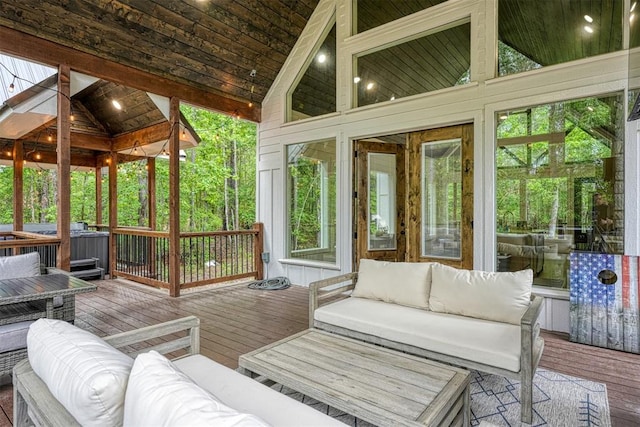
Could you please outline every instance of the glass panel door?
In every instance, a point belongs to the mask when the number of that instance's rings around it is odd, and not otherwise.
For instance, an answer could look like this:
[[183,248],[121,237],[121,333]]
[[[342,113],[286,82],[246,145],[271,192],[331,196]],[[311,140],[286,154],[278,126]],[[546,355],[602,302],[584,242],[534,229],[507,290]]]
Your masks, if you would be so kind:
[[428,257],[449,258],[459,260],[461,256],[461,185],[462,180],[461,161],[461,138],[422,144],[422,213],[423,223],[421,241],[421,256]]
[[368,222],[369,220],[368,234],[369,250],[396,250],[395,236],[396,220],[396,154],[368,153],[369,207]]

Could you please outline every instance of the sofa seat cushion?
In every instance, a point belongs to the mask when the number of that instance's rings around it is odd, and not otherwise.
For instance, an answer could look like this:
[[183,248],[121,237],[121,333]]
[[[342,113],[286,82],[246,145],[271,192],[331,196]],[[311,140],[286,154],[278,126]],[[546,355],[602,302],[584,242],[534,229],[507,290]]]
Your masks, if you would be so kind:
[[520,372],[520,355],[521,331],[519,326],[510,324],[423,310],[354,297],[346,299],[320,307],[315,311],[314,320],[423,349],[516,372]]
[[241,412],[253,414],[273,426],[289,426],[293,427],[304,426],[345,426],[342,423],[307,405],[297,401],[229,368],[222,365],[202,355],[193,355],[173,361],[174,365],[193,380],[198,385],[212,394],[223,403]]
[[32,252],[28,254],[0,257],[0,280],[24,277],[40,276],[40,257],[38,252]]
[[47,386],[52,394],[81,425],[122,425],[125,393],[133,359],[108,344],[99,337],[63,321],[51,319],[38,319],[30,328],[27,338],[27,350],[29,362],[34,371]]
[[[268,427],[267,424],[254,415],[240,412],[225,405],[212,395],[197,385],[170,361],[155,351],[151,351],[137,356],[132,368],[126,392],[123,426],[204,426],[233,427]],[[218,377],[212,381],[221,381]]]
[[9,324],[0,325],[0,353],[1,353],[27,348],[27,335],[30,325],[35,321],[25,321],[21,322]]
[[429,296],[431,284],[431,263],[415,263],[379,261],[368,259],[361,259],[359,264],[358,279],[352,296],[371,299],[413,307],[427,309],[429,308]]

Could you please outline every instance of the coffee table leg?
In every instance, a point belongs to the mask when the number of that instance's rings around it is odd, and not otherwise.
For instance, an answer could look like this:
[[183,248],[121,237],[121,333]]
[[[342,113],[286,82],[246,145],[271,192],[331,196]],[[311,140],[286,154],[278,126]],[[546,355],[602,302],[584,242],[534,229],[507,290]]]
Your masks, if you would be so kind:
[[470,414],[470,388],[468,385],[464,392],[464,400],[463,409],[464,413],[463,420],[463,425],[465,426],[469,426],[471,425],[470,420],[471,419]]
[[239,367],[235,370],[238,372],[244,375],[250,377],[248,378],[253,378],[254,376],[253,372],[250,371],[242,367]]

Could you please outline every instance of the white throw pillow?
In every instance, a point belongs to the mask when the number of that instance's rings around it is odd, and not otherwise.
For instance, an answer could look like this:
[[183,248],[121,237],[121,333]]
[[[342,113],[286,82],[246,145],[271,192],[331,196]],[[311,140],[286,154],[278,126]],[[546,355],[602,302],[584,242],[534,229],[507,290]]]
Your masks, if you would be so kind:
[[176,426],[257,427],[264,427],[269,425],[252,414],[244,414],[226,406],[193,382],[171,362],[154,350],[137,356],[132,369],[125,397],[124,426],[145,427]]
[[122,424],[126,387],[133,359],[109,345],[100,338],[63,321],[51,319],[40,319],[31,326],[27,336],[27,348],[29,361],[34,371],[48,387],[51,393],[82,426],[117,426]]
[[533,272],[529,269],[516,272],[489,272],[458,269],[435,263],[432,269],[432,283],[429,303],[431,311],[455,314],[489,320],[514,324],[520,324],[520,320],[529,306],[532,288]]
[[360,259],[358,278],[352,296],[371,299],[413,307],[425,309],[429,309],[429,296],[431,284],[431,263],[386,262],[367,259]]
[[24,277],[40,276],[40,257],[38,252],[32,252],[26,254],[2,257],[0,257],[0,280]]

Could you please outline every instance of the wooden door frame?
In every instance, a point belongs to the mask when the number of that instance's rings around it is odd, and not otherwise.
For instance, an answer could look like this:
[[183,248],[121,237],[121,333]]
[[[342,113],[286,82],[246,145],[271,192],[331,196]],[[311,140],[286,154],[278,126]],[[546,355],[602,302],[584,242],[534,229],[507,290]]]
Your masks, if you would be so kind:
[[[407,146],[406,167],[408,176],[407,183],[407,245],[407,260],[411,262],[428,262],[433,261],[461,268],[469,269],[473,268],[473,222],[474,208],[473,204],[474,190],[473,169],[474,171],[473,123],[445,127],[410,133],[407,137]],[[461,138],[461,167],[462,171],[461,192],[462,205],[461,220],[461,259],[454,259],[431,257],[422,257],[421,252],[422,222],[421,213],[422,200],[421,145],[425,142],[431,142]],[[411,167],[420,167],[419,171],[412,173]]]
[[[353,212],[353,228],[354,232],[353,241],[353,266],[356,272],[360,258],[380,259],[398,261],[404,261],[406,253],[406,235],[405,231],[406,213],[405,193],[406,189],[406,175],[405,171],[406,163],[405,146],[400,144],[353,140],[353,189],[354,193]],[[368,214],[367,206],[359,202],[368,198],[368,176],[359,173],[363,170],[368,171],[368,153],[396,154],[396,164],[400,166],[396,170],[396,225],[395,229],[396,249],[392,251],[374,251],[375,257],[369,256],[370,253],[366,231],[369,223],[364,227],[360,218],[367,218]]]

